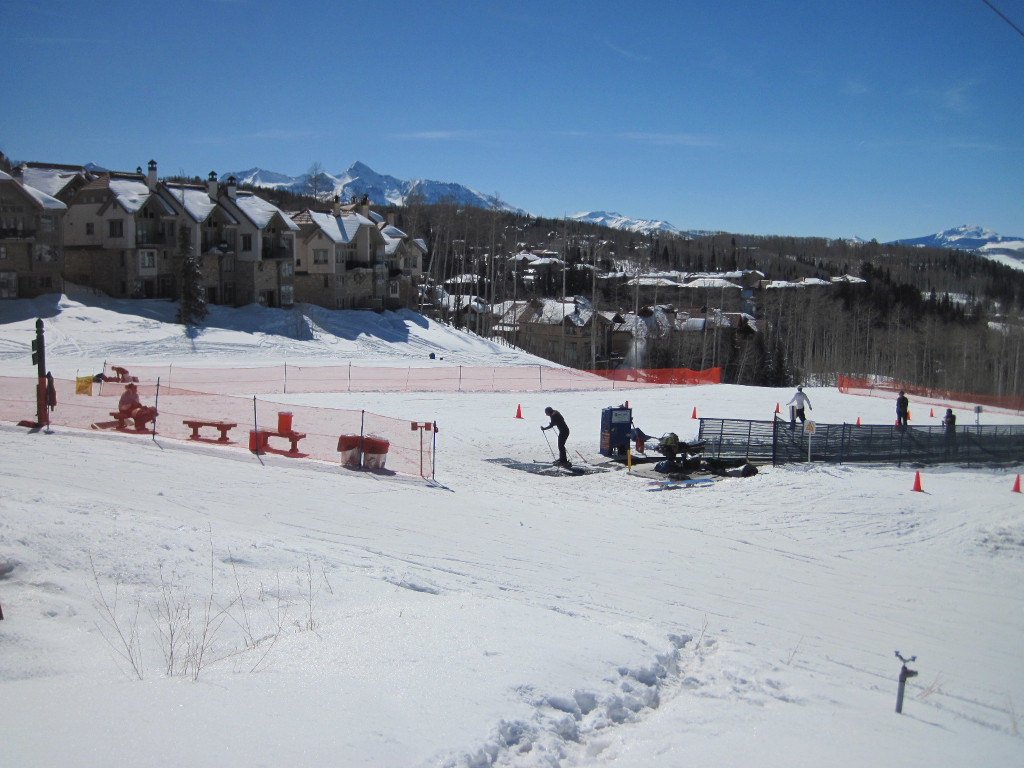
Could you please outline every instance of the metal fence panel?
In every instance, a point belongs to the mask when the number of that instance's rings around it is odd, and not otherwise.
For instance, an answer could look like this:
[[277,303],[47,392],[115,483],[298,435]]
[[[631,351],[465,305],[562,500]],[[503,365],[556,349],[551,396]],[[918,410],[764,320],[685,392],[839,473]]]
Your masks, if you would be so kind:
[[816,424],[813,434],[806,434],[803,425],[780,420],[757,422],[742,420],[701,418],[699,438],[707,443],[704,454],[720,459],[743,459],[754,462],[781,464],[812,461],[839,463],[943,463],[974,464],[1024,461],[1024,425],[959,425],[954,435],[949,435],[943,426],[911,427],[901,428],[894,425]]

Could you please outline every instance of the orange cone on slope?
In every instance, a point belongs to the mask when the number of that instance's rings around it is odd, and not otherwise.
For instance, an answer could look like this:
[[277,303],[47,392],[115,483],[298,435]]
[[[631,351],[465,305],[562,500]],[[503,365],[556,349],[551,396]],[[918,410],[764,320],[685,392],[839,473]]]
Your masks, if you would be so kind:
[[697,410],[694,406],[691,418],[693,419],[697,419]]
[[915,480],[914,485],[912,490],[915,492],[921,492],[923,491],[921,483],[920,473],[921,472],[917,471],[915,476]]
[[1017,474],[1012,490],[1012,492],[1021,493],[1021,485],[1020,476],[1021,475]]
[[775,413],[778,414],[780,413],[780,404],[777,402]]
[[521,411],[521,404],[520,404],[518,405],[517,406],[517,411],[515,417],[517,419],[523,419],[523,417]]

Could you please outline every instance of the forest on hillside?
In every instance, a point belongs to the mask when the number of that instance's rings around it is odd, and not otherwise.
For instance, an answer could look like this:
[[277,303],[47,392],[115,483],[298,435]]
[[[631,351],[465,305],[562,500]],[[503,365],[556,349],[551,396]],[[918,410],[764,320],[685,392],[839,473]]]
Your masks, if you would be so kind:
[[[537,218],[500,211],[443,204],[426,205],[412,198],[407,205],[392,209],[398,229],[427,242],[428,254],[424,271],[432,284],[441,285],[455,276],[475,275],[476,294],[492,305],[506,300],[579,295],[589,299],[597,311],[629,311],[636,308],[615,281],[594,278],[617,272],[629,277],[673,270],[680,273],[756,271],[772,282],[853,275],[867,282],[841,283],[819,289],[755,290],[753,300],[756,334],[734,334],[723,340],[648,344],[646,367],[722,367],[724,382],[783,386],[805,382],[832,386],[841,375],[874,375],[929,388],[994,395],[1024,395],[1024,272],[967,252],[867,242],[723,233],[642,234],[573,221]],[[547,251],[566,263],[558,274],[532,283],[522,281],[510,257],[522,251]],[[316,202],[285,193],[273,201],[288,211]],[[487,326],[472,329],[488,334]]]

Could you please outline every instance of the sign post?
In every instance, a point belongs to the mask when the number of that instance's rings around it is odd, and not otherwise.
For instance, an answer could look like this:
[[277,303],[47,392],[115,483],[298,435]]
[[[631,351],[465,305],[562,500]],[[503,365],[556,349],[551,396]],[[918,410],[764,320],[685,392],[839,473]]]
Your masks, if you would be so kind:
[[809,464],[812,460],[811,453],[812,438],[815,432],[816,426],[814,421],[807,420],[809,421],[804,422],[804,433],[807,437],[808,452],[808,456],[807,460]]
[[423,457],[424,453],[423,440],[423,433],[427,431],[436,431],[435,425],[431,422],[411,422],[411,431],[419,431],[420,435],[420,477],[427,477],[423,473]]

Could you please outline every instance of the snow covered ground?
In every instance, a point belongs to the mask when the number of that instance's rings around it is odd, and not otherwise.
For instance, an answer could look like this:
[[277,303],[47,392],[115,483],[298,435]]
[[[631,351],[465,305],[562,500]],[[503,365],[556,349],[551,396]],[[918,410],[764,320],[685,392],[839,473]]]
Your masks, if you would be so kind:
[[[1020,467],[768,466],[753,478],[720,480],[709,486],[661,492],[641,474],[614,470],[578,477],[542,477],[487,462],[486,458],[546,459],[543,406],[560,408],[571,426],[570,449],[597,463],[601,409],[629,400],[636,423],[649,433],[695,437],[699,416],[768,418],[793,392],[730,386],[608,392],[463,394],[355,393],[279,398],[438,421],[436,482],[354,473],[321,464],[180,443],[61,429],[35,434],[0,423],[0,753],[4,766],[615,766],[1007,766],[1024,764],[1024,495],[1010,491]],[[434,350],[460,365],[507,365],[536,360],[412,316],[215,308],[210,328],[192,339],[171,324],[173,305],[81,297],[0,303],[0,355],[5,375],[33,375],[28,349],[37,315],[46,321],[48,365],[58,377],[96,369],[104,361],[214,365],[353,360],[407,365]],[[816,420],[891,423],[892,401],[809,388]],[[901,716],[894,713],[899,665],[894,652],[917,656]],[[1020,423],[1022,418],[983,415],[990,422]],[[924,492],[910,490],[919,468]]]

